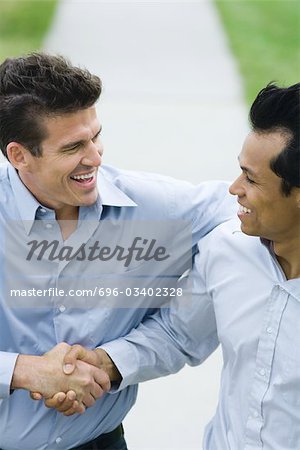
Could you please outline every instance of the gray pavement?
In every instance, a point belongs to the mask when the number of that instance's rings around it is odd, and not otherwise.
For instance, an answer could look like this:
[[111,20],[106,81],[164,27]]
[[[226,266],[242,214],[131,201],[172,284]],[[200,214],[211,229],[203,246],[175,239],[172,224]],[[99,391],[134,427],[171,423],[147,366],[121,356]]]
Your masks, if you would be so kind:
[[[137,169],[159,172],[196,182],[208,179],[232,179],[238,172],[237,155],[247,130],[246,110],[242,100],[241,83],[235,63],[228,49],[227,42],[214,6],[211,1],[175,2],[169,1],[133,2],[61,0],[53,26],[45,42],[44,49],[66,55],[75,63],[83,66],[100,75],[103,81],[104,91],[99,107],[100,118],[103,124],[103,138],[106,150],[105,162],[124,168]],[[130,450],[185,450],[200,449],[204,426],[212,416],[216,405],[221,361],[220,352],[216,352],[202,367],[185,369],[176,375],[146,383],[141,386],[137,403],[124,423]]]

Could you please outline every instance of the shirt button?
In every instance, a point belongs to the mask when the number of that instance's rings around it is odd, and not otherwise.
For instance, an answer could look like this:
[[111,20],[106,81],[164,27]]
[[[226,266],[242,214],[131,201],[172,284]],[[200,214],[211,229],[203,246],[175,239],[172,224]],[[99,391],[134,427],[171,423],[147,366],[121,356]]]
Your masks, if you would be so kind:
[[66,309],[67,308],[63,305],[62,305],[60,306],[59,307],[59,311],[63,313]]
[[56,441],[54,441],[58,444],[60,444],[62,440],[62,439],[63,438],[60,437],[56,438]]
[[48,223],[44,226],[48,229],[52,229],[53,227],[54,226],[50,223]]
[[256,411],[253,412],[253,417],[257,418],[259,415],[260,414]]
[[266,372],[265,369],[260,369],[259,372],[260,375],[263,376],[267,373]]
[[273,329],[270,327],[269,326],[266,330],[268,334],[269,332],[269,334],[272,333]]
[[46,209],[42,208],[40,208],[40,212],[44,214],[45,212],[46,214]]

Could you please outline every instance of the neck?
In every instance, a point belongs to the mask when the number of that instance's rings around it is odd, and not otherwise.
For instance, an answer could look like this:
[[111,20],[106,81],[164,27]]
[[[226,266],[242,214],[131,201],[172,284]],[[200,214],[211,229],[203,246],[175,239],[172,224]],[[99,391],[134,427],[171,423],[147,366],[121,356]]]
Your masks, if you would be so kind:
[[68,208],[64,207],[64,208],[57,210],[55,210],[55,213],[56,219],[60,227],[63,239],[64,240],[68,239],[69,236],[76,230],[79,212],[79,207],[75,207],[71,206]]
[[300,259],[299,255],[300,251],[300,234],[291,240],[283,242],[273,242],[274,248],[274,252],[280,265],[282,268],[288,280],[289,279],[300,278]]

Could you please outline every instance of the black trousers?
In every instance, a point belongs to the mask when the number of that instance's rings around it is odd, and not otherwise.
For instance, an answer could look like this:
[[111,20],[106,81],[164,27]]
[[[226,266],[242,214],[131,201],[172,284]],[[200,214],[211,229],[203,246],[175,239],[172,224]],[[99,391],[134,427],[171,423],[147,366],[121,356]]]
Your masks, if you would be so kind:
[[110,432],[101,435],[93,440],[74,448],[69,450],[127,450],[126,443],[124,437],[124,432],[122,424]]
[[93,440],[86,443],[80,446],[73,448],[69,450],[128,450],[126,444],[124,437],[124,432],[122,424],[112,431],[108,433],[103,434]]

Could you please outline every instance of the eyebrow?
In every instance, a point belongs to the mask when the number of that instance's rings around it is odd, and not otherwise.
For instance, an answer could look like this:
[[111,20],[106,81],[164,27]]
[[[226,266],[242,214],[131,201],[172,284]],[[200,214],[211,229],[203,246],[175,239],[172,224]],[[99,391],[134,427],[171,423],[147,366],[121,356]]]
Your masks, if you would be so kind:
[[[79,140],[81,141],[77,141],[71,142],[66,144],[61,147],[60,146],[60,150],[66,150],[73,147],[84,144],[87,141]],[[100,126],[98,132],[94,135],[92,139],[96,138],[101,132],[102,130],[102,126]]]

